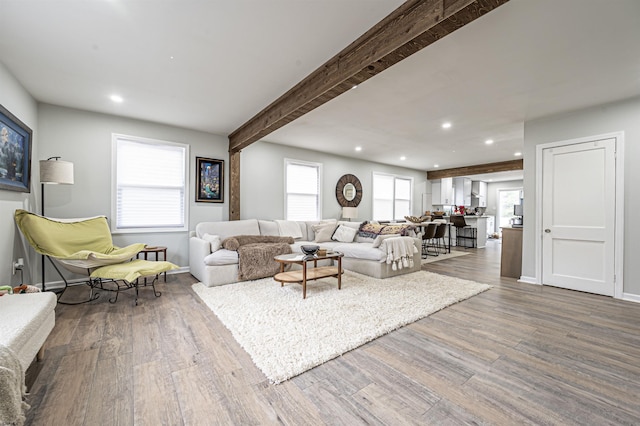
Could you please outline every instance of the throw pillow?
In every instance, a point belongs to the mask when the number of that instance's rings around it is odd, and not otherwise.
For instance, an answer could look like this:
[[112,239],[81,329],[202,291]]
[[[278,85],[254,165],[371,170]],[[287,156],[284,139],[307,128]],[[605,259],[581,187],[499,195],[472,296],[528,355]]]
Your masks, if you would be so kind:
[[345,243],[349,243],[354,241],[355,236],[357,232],[357,229],[353,228],[343,225],[339,225],[335,230],[331,238],[332,240]]
[[336,227],[335,221],[330,223],[326,223],[317,225],[313,225],[312,228],[315,234],[315,238],[314,241],[319,243],[320,242],[330,242],[334,231]]
[[222,242],[220,236],[216,235],[208,234],[207,233],[203,235],[202,239],[210,243],[211,247],[211,253],[213,253],[219,250],[222,246]]

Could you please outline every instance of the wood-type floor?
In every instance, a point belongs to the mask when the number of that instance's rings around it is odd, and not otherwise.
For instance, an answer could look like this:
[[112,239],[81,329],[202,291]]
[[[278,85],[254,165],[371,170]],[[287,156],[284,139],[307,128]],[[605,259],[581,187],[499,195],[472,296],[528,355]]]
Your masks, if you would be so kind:
[[56,307],[56,325],[46,343],[45,361],[32,365],[30,378],[37,374],[30,390],[27,425],[335,425],[548,424],[569,425],[640,424],[640,304],[551,287],[530,285],[499,277],[500,243],[492,240],[486,249],[468,250],[473,254],[423,266],[426,270],[492,284],[496,287],[391,333],[279,385],[271,385],[212,312],[202,303],[189,286],[196,281],[190,274],[168,275],[168,282],[157,285],[163,296],[155,299],[150,289],[141,289],[139,306],[133,304],[133,292],[121,294],[116,304],[109,304],[105,296],[90,304]]

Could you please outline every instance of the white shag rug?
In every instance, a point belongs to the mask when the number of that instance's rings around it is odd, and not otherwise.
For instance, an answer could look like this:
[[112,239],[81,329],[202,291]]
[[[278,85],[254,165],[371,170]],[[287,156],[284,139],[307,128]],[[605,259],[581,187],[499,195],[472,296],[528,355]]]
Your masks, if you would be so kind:
[[335,277],[307,283],[307,298],[302,300],[302,286],[297,284],[287,284],[283,287],[271,278],[236,283],[209,288],[200,283],[193,284],[192,288],[232,333],[234,337],[248,353],[256,365],[272,383],[276,384],[295,376],[407,324],[414,322],[459,301],[466,299],[489,289],[489,285],[423,271],[385,279],[376,279],[346,270],[342,278],[342,289],[338,290]]
[[430,255],[425,258],[421,259],[421,263],[422,265],[430,263],[449,259],[467,255],[471,252],[461,251],[451,251],[451,253],[442,253],[437,256]]

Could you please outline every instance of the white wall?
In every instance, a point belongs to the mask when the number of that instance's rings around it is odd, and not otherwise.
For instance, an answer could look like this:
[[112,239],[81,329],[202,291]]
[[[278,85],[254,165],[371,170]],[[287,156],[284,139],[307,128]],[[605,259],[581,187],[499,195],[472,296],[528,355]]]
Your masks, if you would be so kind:
[[241,151],[241,218],[250,218],[279,219],[284,218],[284,166],[285,158],[321,163],[323,167],[322,194],[323,218],[340,218],[341,208],[336,199],[335,190],[339,178],[345,174],[353,174],[361,181],[363,189],[363,198],[358,208],[359,220],[370,220],[372,216],[372,172],[378,172],[413,177],[413,200],[412,215],[419,215],[422,209],[422,191],[425,191],[426,179],[426,172],[337,156],[320,152],[295,148],[264,142],[257,142]]
[[[83,217],[103,214],[109,216],[111,209],[111,153],[112,133],[116,133],[190,144],[189,229],[193,230],[196,224],[202,221],[228,220],[228,141],[226,137],[154,123],[45,104],[37,106],[37,122],[41,141],[39,153],[34,160],[57,156],[74,163],[75,185],[50,185],[45,188],[45,210],[48,217]],[[363,200],[359,209],[360,216],[367,219],[371,218],[371,183],[373,171],[414,177],[414,214],[421,211],[421,192],[425,187],[426,176],[424,172],[349,159],[302,149],[296,149],[263,142],[258,142],[243,150],[241,156],[241,218],[261,218],[272,219],[284,217],[284,159],[289,158],[323,163],[323,217],[339,217],[341,210],[335,197],[335,186],[339,177],[346,173],[356,174],[363,184]],[[225,159],[225,202],[221,204],[195,203],[195,156]],[[121,246],[136,242],[168,246],[168,260],[182,266],[188,266],[188,232],[164,233],[115,234],[114,243]],[[40,281],[40,258],[30,249],[28,262],[36,283]],[[47,280],[59,280],[54,270],[47,266]],[[39,206],[30,210],[39,212]],[[37,187],[37,170],[34,181]]]
[[[634,225],[636,219],[634,212],[640,211],[640,169],[637,165],[640,158],[640,97],[545,118],[525,123],[524,180],[525,201],[524,206],[523,263],[522,275],[529,277],[536,277],[535,264],[535,225],[536,164],[536,145],[614,132],[623,131],[625,136],[624,187],[624,218],[625,228],[624,253],[624,282],[623,291],[627,294],[640,296],[640,281],[635,278],[640,275],[640,264],[636,261],[637,255],[640,251],[640,239],[635,235],[640,235]],[[608,206],[594,205],[593,208],[608,208]]]
[[[38,123],[41,139],[40,160],[56,155],[74,163],[75,185],[48,185],[45,189],[45,211],[47,216],[58,217],[84,217],[96,215],[111,215],[111,167],[112,133],[116,133],[188,144],[190,148],[189,193],[189,228],[193,229],[198,222],[209,220],[228,220],[228,198],[223,204],[195,203],[195,157],[199,156],[225,160],[225,195],[228,195],[228,141],[226,137],[159,124],[44,104],[38,106]],[[122,246],[136,242],[168,246],[167,259],[181,266],[188,266],[188,232],[163,233],[115,234],[114,244]],[[58,279],[54,271],[47,272],[47,278]]]
[[[34,190],[37,186],[37,179],[38,173],[37,162],[39,133],[37,123],[37,105],[35,101],[29,94],[4,66],[0,62],[0,103],[11,113],[32,129],[33,133],[31,166],[32,166],[31,193],[0,190],[0,285],[10,285],[15,286],[20,284],[20,275],[12,276],[12,261],[20,257],[26,258],[19,232],[16,227],[13,216],[16,209],[25,209],[30,210],[34,208],[37,195]],[[25,267],[25,282],[31,281],[30,271]]]

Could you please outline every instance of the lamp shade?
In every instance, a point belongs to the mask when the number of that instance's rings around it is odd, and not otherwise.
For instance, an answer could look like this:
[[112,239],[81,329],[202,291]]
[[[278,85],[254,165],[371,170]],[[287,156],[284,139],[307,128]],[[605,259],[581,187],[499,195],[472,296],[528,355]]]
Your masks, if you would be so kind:
[[40,160],[40,182],[43,184],[74,184],[74,180],[73,163],[65,161],[61,161],[56,159],[51,159],[47,160]]
[[358,210],[357,207],[343,207],[342,210],[342,217],[345,218],[352,219],[357,218],[358,214]]

